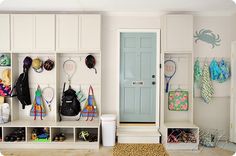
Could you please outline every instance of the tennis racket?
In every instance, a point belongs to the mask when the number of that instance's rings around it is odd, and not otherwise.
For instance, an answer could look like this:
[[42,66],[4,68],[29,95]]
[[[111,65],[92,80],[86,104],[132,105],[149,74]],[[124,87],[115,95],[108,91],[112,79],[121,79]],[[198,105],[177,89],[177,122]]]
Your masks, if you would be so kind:
[[44,101],[45,101],[48,107],[49,111],[51,111],[51,104],[54,98],[54,89],[53,88],[48,86],[49,87],[44,88],[42,92]]
[[63,69],[64,71],[67,76],[69,84],[70,87],[71,84],[71,78],[72,78],[76,71],[76,62],[73,60],[71,59],[66,60],[63,64]]
[[164,63],[165,68],[163,69],[165,70],[164,73],[166,81],[166,93],[168,93],[168,90],[170,81],[175,74],[176,72],[176,63],[172,60],[166,60]]

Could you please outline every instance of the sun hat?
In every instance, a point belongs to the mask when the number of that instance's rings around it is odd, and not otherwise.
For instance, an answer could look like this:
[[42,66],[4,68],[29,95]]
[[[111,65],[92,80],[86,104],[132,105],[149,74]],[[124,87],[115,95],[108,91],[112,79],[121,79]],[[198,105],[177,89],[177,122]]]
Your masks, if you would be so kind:
[[37,57],[38,58],[33,59],[32,66],[35,72],[40,73],[43,71],[43,61]]

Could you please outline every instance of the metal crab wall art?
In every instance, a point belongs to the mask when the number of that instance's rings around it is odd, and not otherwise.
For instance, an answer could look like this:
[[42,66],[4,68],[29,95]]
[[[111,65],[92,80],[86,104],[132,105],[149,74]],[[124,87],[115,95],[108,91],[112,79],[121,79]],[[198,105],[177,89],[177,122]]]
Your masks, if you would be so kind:
[[207,29],[208,30],[202,29],[198,32],[199,31],[196,31],[194,36],[195,40],[195,42],[196,44],[198,40],[200,40],[204,42],[208,43],[212,45],[212,49],[213,48],[216,46],[220,46],[221,39],[220,38],[219,34],[215,35],[212,31]]

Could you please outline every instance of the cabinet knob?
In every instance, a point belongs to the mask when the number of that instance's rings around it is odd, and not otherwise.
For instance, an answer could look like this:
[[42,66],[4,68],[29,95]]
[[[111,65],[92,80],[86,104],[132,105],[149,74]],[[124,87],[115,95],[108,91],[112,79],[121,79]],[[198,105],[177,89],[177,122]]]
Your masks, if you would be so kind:
[[155,85],[157,83],[154,81],[153,80],[152,85]]

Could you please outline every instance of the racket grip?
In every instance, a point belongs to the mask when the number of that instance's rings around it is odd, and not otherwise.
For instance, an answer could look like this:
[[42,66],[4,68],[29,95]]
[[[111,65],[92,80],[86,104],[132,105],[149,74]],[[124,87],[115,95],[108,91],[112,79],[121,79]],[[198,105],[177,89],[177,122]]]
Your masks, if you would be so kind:
[[165,92],[168,93],[169,83],[166,84],[166,88]]

